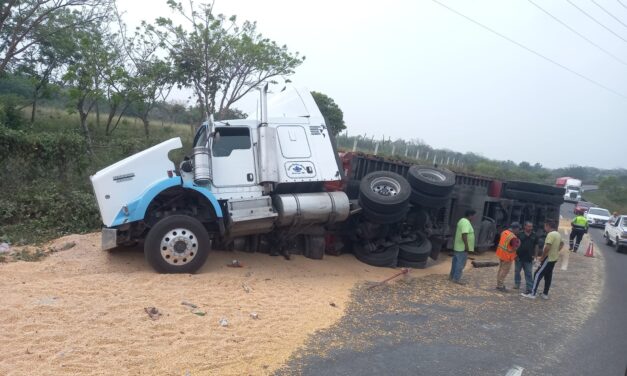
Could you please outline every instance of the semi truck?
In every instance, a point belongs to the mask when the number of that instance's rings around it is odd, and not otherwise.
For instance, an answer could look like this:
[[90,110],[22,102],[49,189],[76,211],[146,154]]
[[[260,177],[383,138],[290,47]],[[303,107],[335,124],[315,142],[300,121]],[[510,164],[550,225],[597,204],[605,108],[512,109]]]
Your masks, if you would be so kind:
[[361,261],[374,266],[423,268],[427,265],[428,258],[437,259],[440,251],[449,248],[455,225],[466,209],[473,208],[478,214],[474,223],[479,251],[492,248],[499,231],[514,221],[533,221],[540,229],[542,220],[559,218],[559,206],[563,199],[564,189],[526,182],[502,181],[431,166],[419,166],[403,161],[352,152],[337,153],[333,135],[308,90],[291,88],[269,99],[266,85],[259,90],[260,116],[254,119],[238,119],[203,123],[196,132],[191,150],[177,166],[168,156],[171,151],[182,147],[181,138],[173,138],[126,158],[92,175],[91,180],[103,222],[102,249],[106,250],[130,244],[142,243],[146,260],[159,273],[192,273],[201,268],[212,248],[281,254],[289,258],[290,253],[301,253],[308,258],[321,259],[326,254],[352,253]]
[[565,189],[564,200],[568,202],[575,202],[581,201],[582,197],[582,181],[578,179],[570,177],[561,177],[556,179],[556,187],[563,188]]

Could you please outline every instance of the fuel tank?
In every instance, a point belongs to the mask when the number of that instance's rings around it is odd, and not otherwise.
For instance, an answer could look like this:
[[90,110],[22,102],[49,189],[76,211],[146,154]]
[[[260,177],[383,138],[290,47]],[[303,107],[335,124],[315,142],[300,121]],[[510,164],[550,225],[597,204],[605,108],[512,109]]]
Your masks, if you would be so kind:
[[278,220],[275,222],[277,226],[282,227],[295,225],[318,224],[329,224],[346,220],[348,218],[350,210],[350,204],[347,195],[343,192],[340,191],[336,192],[303,193],[295,194],[281,194],[273,196],[273,204],[278,213]]

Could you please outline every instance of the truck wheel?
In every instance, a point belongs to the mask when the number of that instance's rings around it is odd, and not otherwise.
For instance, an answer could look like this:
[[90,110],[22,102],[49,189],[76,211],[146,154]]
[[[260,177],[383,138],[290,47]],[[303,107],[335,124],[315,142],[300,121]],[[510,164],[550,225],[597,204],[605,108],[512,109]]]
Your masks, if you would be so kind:
[[450,200],[450,195],[448,196],[440,197],[427,194],[414,189],[413,188],[411,195],[411,202],[412,204],[421,206],[425,208],[432,208],[436,209],[446,206]]
[[412,165],[409,169],[407,175],[407,179],[413,189],[434,196],[448,196],[453,190],[456,182],[454,173],[450,171],[442,169],[438,169],[433,167]]
[[620,253],[621,251],[621,246],[619,242],[619,238],[617,236],[614,242],[614,245],[616,252]]
[[410,186],[406,179],[396,173],[385,171],[378,171],[367,174],[360,182],[359,195],[359,199],[362,206],[366,206],[372,211],[383,214],[394,213],[407,207],[411,191]]
[[400,267],[406,267],[418,269],[422,269],[426,268],[428,260],[420,261],[418,262],[405,260],[400,258],[399,257],[397,265]]
[[162,273],[195,273],[205,262],[211,247],[211,241],[207,232],[203,225],[197,219],[184,215],[173,215],[164,218],[151,228],[145,240],[144,247],[145,258],[155,271]]
[[364,218],[370,222],[377,224],[390,224],[399,222],[403,220],[407,213],[408,207],[401,209],[397,210],[397,212],[391,213],[382,214],[378,212],[372,210],[366,206],[362,206],[362,214]]
[[432,246],[431,240],[427,239],[425,235],[421,233],[417,233],[417,239],[413,242],[402,244],[399,245],[399,259],[403,259],[404,261],[417,262],[422,262],[427,260],[431,252]]
[[362,262],[372,266],[383,267],[395,267],[397,264],[399,249],[399,245],[392,245],[381,252],[370,252],[369,249],[368,243],[364,244],[355,244],[354,249],[354,254],[357,259]]

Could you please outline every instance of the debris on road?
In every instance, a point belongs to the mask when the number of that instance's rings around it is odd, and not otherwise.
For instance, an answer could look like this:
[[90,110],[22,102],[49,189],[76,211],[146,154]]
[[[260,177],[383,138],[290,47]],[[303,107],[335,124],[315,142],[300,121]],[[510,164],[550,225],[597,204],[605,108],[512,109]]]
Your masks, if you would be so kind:
[[227,319],[225,318],[221,318],[219,321],[219,325],[222,327],[227,327],[229,324]]
[[401,271],[388,278],[369,287],[368,289],[371,289],[377,286],[379,286],[393,279],[405,274],[408,274],[409,270],[406,268],[402,268]]
[[198,306],[192,303],[186,301],[182,301],[184,302],[181,302],[181,304],[189,307],[193,309],[198,308]]
[[334,302],[330,302],[329,305],[332,307],[337,307],[337,306]]
[[471,263],[473,267],[477,268],[492,267],[499,266],[499,264],[498,262],[488,261],[472,261]]
[[152,320],[157,320],[163,314],[155,307],[148,307],[144,308],[145,311],[149,316]]
[[250,292],[254,291],[251,287],[246,284],[242,284],[242,287],[246,293],[250,293]]
[[228,264],[226,265],[229,267],[235,267],[240,268],[244,266],[239,262],[239,260],[234,259]]
[[259,316],[257,312],[251,312],[250,315],[251,318],[256,320],[259,319]]

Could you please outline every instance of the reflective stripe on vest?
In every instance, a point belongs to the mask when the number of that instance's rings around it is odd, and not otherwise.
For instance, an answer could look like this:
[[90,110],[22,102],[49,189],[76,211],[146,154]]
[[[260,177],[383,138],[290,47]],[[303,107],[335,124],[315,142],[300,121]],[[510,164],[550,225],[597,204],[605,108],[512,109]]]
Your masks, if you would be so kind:
[[507,253],[511,254],[517,252],[512,248],[510,248],[510,243],[512,239],[516,237],[511,231],[507,230],[506,230],[502,233],[506,236],[505,237],[501,236],[498,247],[499,248]]

